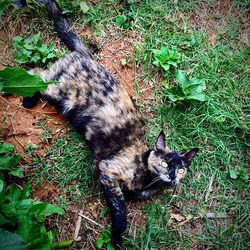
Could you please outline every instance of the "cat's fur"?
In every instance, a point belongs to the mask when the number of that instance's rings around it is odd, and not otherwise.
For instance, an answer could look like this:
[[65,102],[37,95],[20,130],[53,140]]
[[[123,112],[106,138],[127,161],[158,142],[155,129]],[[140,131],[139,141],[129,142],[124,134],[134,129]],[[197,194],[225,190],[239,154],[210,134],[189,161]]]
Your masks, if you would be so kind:
[[[155,192],[164,187],[177,185],[179,181],[186,173],[191,161],[199,150],[195,148],[182,155],[176,152],[172,152],[165,146],[165,137],[162,131],[157,139],[154,149],[148,149],[145,138],[145,127],[143,119],[134,106],[129,96],[112,75],[96,62],[63,16],[57,4],[50,0],[38,0],[45,5],[59,35],[61,39],[72,52],[72,53],[56,62],[48,70],[34,69],[31,73],[40,75],[45,81],[54,80],[60,82],[56,84],[50,84],[42,96],[57,107],[62,116],[66,118],[77,131],[84,136],[92,152],[95,166],[98,172],[110,209],[112,220],[112,233],[113,243],[116,248],[120,248],[122,240],[121,235],[127,226],[127,215],[125,199],[143,200],[152,196]],[[39,94],[31,98],[24,99],[24,106],[32,108]]]

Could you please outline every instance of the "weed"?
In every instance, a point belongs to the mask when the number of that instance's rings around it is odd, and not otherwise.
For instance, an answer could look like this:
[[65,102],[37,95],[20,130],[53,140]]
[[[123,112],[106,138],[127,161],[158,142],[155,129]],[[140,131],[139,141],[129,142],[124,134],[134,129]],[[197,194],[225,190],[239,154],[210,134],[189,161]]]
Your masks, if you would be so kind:
[[51,129],[47,126],[47,118],[46,116],[42,116],[44,117],[40,118],[36,125],[37,128],[42,128],[43,130],[43,138],[47,144],[48,143],[49,143],[52,137],[51,133]]
[[98,249],[102,249],[104,248],[108,250],[114,250],[114,247],[112,246],[111,239],[111,228],[109,227],[102,230],[101,238],[100,236],[97,240],[97,247]]
[[55,48],[53,44],[47,45],[42,43],[40,35],[40,33],[37,34],[30,38],[24,39],[22,37],[18,36],[14,37],[13,40],[13,47],[14,45],[16,51],[14,55],[17,62],[21,64],[28,63],[39,63],[43,64],[43,65],[49,61],[49,60],[54,59],[59,57],[59,53],[58,52]]
[[73,1],[59,0],[60,4],[61,7],[63,11],[62,13],[65,14],[69,13],[71,14],[75,14],[79,12],[86,13],[88,12],[89,8],[88,4],[84,1]]
[[159,50],[151,50],[153,51],[155,62],[154,60],[153,64],[159,67],[163,68],[165,76],[166,74],[167,76],[171,67],[172,67],[176,68],[178,63],[179,63],[179,55],[176,50],[171,50],[167,49],[169,48],[163,47]]
[[30,193],[31,181],[27,182],[23,189],[18,188],[15,184],[8,185],[5,179],[6,174],[19,177],[23,177],[23,172],[21,167],[15,167],[20,159],[21,155],[14,154],[14,147],[10,144],[0,144],[0,203],[1,223],[1,227],[0,231],[1,235],[0,240],[0,248],[2,249],[20,246],[18,249],[29,249],[40,248],[53,249],[53,241],[54,237],[51,231],[46,230],[44,223],[46,217],[52,214],[59,214],[63,215],[64,213],[63,209],[55,205],[29,199]]
[[177,71],[176,78],[177,83],[178,81],[178,85],[173,87],[169,88],[165,85],[166,88],[165,93],[166,95],[172,102],[190,100],[203,101],[207,100],[207,96],[205,95],[204,91],[206,88],[204,81],[196,78],[190,78],[185,74],[181,71]]

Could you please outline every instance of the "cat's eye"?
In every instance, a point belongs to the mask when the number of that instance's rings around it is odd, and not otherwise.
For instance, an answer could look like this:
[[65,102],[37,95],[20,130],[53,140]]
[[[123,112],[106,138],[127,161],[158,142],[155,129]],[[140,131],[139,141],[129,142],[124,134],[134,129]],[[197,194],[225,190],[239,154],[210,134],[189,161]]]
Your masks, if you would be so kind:
[[161,164],[162,167],[167,168],[168,168],[168,163],[166,161],[162,161]]
[[177,172],[180,174],[184,174],[186,170],[184,169],[186,168],[179,168]]

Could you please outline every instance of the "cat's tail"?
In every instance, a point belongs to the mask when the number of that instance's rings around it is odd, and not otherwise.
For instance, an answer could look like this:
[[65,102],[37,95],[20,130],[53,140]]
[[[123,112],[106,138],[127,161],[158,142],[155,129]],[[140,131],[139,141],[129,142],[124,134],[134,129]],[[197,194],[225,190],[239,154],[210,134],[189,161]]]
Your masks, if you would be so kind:
[[[82,52],[88,55],[90,55],[90,53],[86,47],[84,45],[77,34],[75,32],[70,24],[66,19],[62,13],[60,8],[55,1],[51,0],[35,0],[39,3],[44,5],[48,11],[49,17],[53,22],[56,30],[60,38],[65,44],[68,48],[69,50],[74,51]],[[13,3],[16,7],[21,8],[25,6],[27,1],[23,0],[13,0]]]

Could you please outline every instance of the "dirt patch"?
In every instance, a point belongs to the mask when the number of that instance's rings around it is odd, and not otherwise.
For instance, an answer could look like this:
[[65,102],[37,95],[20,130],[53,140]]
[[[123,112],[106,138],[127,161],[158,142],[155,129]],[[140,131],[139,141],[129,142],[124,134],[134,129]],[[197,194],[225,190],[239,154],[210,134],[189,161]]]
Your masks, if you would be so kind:
[[131,42],[127,41],[129,40],[117,40],[115,41],[111,40],[101,49],[100,54],[100,64],[101,64],[111,73],[115,76],[123,87],[128,93],[131,97],[134,93],[134,84],[135,72],[132,66],[133,59],[134,55]]
[[65,121],[59,116],[54,107],[44,104],[46,103],[41,102],[33,109],[29,110],[22,108],[22,98],[15,96],[5,96],[0,97],[0,108],[1,124],[0,128],[1,134],[1,138],[5,141],[13,144],[16,148],[18,152],[22,152],[30,145],[37,146],[38,152],[42,155],[55,140],[60,136],[64,135],[68,131],[65,127]]
[[188,18],[190,24],[193,28],[208,32],[210,45],[215,47],[218,33],[224,29],[230,23],[229,17],[231,16],[238,19],[240,22],[241,28],[240,26],[241,32],[241,42],[245,44],[249,44],[250,25],[248,16],[242,13],[238,9],[234,8],[231,0],[221,0],[217,1],[213,1],[209,6],[201,0],[200,8],[194,11]]

